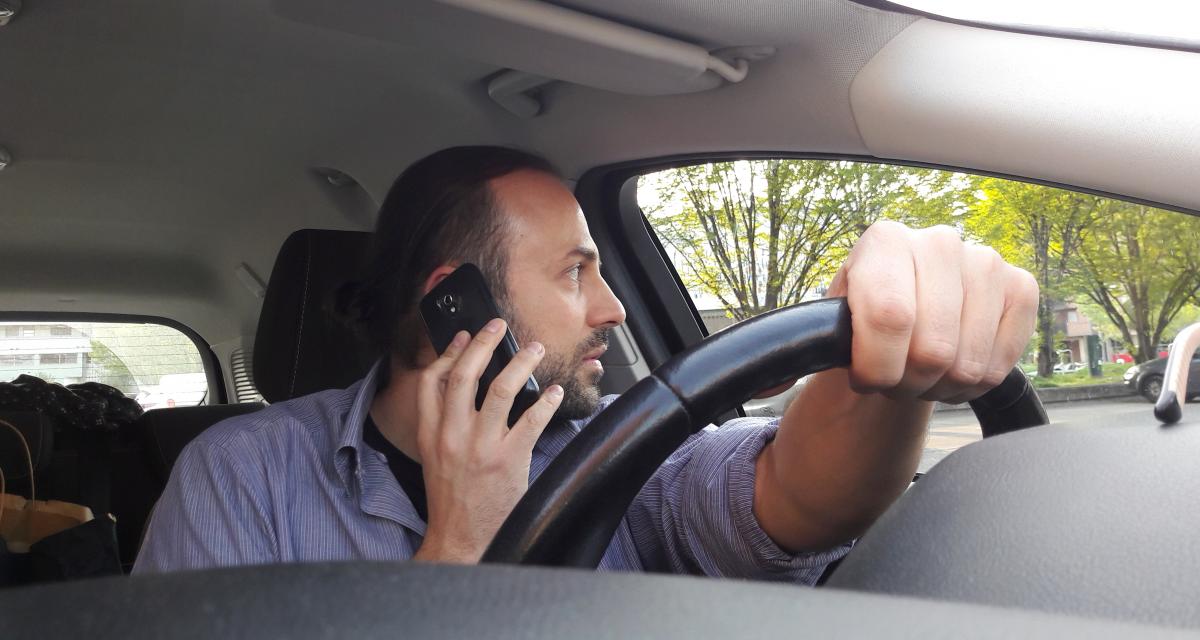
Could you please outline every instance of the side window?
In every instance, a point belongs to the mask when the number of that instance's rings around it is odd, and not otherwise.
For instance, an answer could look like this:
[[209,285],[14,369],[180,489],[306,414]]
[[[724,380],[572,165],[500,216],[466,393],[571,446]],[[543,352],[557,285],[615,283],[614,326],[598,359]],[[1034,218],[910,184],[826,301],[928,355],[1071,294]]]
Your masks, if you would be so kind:
[[21,375],[29,375],[65,385],[87,382],[99,382],[119,389],[147,409],[199,405],[207,399],[208,381],[200,351],[188,336],[173,328],[152,323],[54,322],[0,322],[0,380],[11,380]]
[[[1148,374],[1125,375],[1132,366],[1158,358],[1179,329],[1200,318],[1200,218],[1122,201],[1017,181],[938,170],[871,163],[799,159],[768,159],[710,163],[674,168],[640,176],[637,190],[639,205],[691,297],[709,334],[774,308],[822,297],[834,274],[861,233],[874,222],[887,219],[918,227],[946,224],[957,228],[967,239],[994,247],[1005,259],[1032,272],[1044,292],[1034,339],[1020,362],[1047,403],[1070,397],[1110,394],[1114,399],[1091,401],[1080,410],[1112,411],[1105,403],[1143,402],[1137,394],[1156,388]],[[979,437],[971,412],[941,406],[933,419],[925,468],[950,451]],[[799,389],[767,401],[746,404],[750,414],[779,415]],[[1094,393],[1068,394],[1065,387],[1102,386]]]

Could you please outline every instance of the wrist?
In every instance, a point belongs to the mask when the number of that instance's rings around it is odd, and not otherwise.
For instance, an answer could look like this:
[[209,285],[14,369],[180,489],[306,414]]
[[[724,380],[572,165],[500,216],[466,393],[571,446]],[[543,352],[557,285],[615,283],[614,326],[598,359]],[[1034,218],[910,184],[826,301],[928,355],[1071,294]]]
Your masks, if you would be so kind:
[[485,550],[481,548],[474,548],[470,545],[458,544],[434,533],[427,531],[427,535],[413,557],[414,561],[451,564],[478,564]]

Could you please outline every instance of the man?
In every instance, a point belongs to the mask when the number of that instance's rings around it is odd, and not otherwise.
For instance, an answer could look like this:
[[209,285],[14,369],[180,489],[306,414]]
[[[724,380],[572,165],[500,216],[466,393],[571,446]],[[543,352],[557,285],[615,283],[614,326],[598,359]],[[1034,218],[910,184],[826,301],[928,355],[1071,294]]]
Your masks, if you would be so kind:
[[[417,162],[398,178],[380,210],[374,258],[358,296],[357,311],[383,359],[364,380],[347,389],[322,392],[224,422],[201,435],[182,454],[155,512],[135,570],[141,572],[240,564],[347,559],[406,559],[474,563],[534,478],[607,401],[597,391],[607,332],[624,320],[624,310],[601,276],[600,259],[576,200],[546,161],[518,151],[490,146],[446,149]],[[933,399],[962,403],[1000,382],[1023,351],[1032,331],[1039,292],[1033,279],[989,249],[965,244],[948,227],[914,231],[895,223],[879,223],[866,230],[835,279],[828,294],[848,297],[854,324],[851,368],[816,374],[780,420],[742,418],[693,436],[662,465],[628,511],[600,566],[609,569],[671,571],[813,583],[908,485],[919,459]],[[478,378],[507,325],[498,319],[476,336],[460,334],[442,356],[433,352],[416,309],[421,296],[465,261],[480,265],[522,349],[491,387],[481,411],[473,407]],[[515,391],[531,373],[543,384],[544,394],[510,431],[505,422]]]

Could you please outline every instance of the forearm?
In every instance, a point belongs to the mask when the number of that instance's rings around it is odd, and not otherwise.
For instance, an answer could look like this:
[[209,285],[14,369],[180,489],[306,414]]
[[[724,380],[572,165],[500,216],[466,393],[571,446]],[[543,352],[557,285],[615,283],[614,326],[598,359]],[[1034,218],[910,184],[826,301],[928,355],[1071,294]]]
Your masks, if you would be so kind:
[[859,536],[907,488],[919,461],[933,403],[916,400],[893,400],[878,394],[860,395],[850,390],[847,371],[836,369],[813,376],[783,417],[776,438],[766,446],[756,462],[754,512],[764,530],[780,546],[793,552],[826,549]]

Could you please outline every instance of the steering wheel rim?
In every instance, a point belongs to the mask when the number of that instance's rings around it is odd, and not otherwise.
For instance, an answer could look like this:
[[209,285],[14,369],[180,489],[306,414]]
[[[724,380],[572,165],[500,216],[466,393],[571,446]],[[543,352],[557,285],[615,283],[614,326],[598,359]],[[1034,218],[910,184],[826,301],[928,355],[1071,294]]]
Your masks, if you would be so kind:
[[[654,472],[688,437],[761,390],[782,384],[790,379],[849,364],[851,348],[850,310],[844,298],[832,298],[776,309],[719,332],[675,355],[606,408],[563,450],[531,486],[504,523],[483,556],[483,562],[596,568],[630,504]],[[1023,372],[1015,367],[1000,385],[971,403],[985,437],[1048,423],[1045,411]]]

